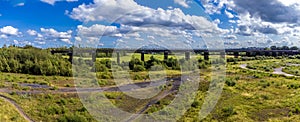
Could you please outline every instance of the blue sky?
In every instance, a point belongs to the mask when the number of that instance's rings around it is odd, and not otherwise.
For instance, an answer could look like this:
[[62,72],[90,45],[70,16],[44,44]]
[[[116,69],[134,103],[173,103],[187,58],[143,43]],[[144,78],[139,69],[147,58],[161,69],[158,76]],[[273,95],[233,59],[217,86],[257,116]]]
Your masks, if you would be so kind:
[[295,46],[299,45],[300,35],[300,3],[296,0],[266,0],[262,1],[258,0],[247,1],[231,0],[128,0],[0,0],[0,46],[5,44],[10,45],[12,44],[22,46],[27,44],[44,48],[77,45],[103,47],[114,47],[118,46],[131,47],[152,44],[163,45],[167,47],[180,47],[185,48],[188,46],[195,48],[213,47],[222,44],[227,48],[254,47],[254,46],[263,47],[274,45],[283,46]]

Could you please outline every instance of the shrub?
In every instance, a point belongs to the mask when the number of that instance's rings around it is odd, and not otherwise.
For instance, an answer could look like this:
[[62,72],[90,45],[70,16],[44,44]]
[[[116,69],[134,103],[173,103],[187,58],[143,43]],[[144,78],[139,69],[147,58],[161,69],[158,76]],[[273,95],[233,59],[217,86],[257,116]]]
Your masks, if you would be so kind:
[[5,84],[4,83],[0,83],[0,88],[6,87],[5,86]]
[[41,82],[38,84],[43,85],[49,85],[49,83],[47,82]]
[[84,112],[88,110],[84,107],[82,107],[76,111],[80,112]]
[[193,102],[191,106],[195,108],[201,105],[201,103],[200,102],[196,100],[196,101]]
[[130,70],[133,70],[136,65],[139,65],[143,67],[144,69],[144,62],[137,58],[135,58],[131,59],[131,61],[129,62],[129,66]]
[[87,118],[82,115],[81,115],[77,113],[73,114],[69,114],[65,115],[64,116],[59,118],[58,121],[59,122],[88,122]]
[[16,95],[18,94],[14,91],[8,94],[12,95]]
[[143,78],[143,77],[137,74],[136,76],[135,74],[133,80],[142,80]]
[[237,113],[235,112],[233,107],[231,105],[230,107],[226,107],[222,108],[222,117],[228,117],[233,115]]
[[13,83],[12,86],[12,88],[17,89],[21,88],[20,87],[19,84],[15,83]]
[[286,87],[288,87],[288,89],[296,89],[300,88],[300,85],[298,84],[290,84]]
[[270,83],[264,80],[262,80],[259,82],[259,86],[263,86],[261,87],[266,88],[270,86]]
[[300,113],[300,109],[299,105],[296,105],[293,109],[292,107],[292,112],[298,114]]
[[97,73],[97,75],[96,75],[98,79],[111,79],[113,77],[111,73],[107,72],[102,72],[104,73]]
[[144,71],[147,70],[143,67],[145,66],[139,65],[135,65],[133,69],[134,72]]
[[232,87],[236,85],[236,82],[231,79],[226,79],[225,83],[227,84],[225,85]]
[[56,102],[57,104],[62,105],[66,105],[67,103],[68,102],[64,99],[60,99],[60,100]]
[[58,87],[56,86],[52,87],[51,86],[50,90],[58,90]]
[[99,63],[101,62],[96,62],[95,65],[96,72],[107,72],[108,70],[108,69],[105,64]]
[[51,105],[47,107],[45,111],[46,113],[51,115],[58,114],[62,114],[66,112],[62,109],[60,109],[62,108],[57,106]]
[[101,85],[107,85],[109,83],[105,80],[98,80],[98,84]]

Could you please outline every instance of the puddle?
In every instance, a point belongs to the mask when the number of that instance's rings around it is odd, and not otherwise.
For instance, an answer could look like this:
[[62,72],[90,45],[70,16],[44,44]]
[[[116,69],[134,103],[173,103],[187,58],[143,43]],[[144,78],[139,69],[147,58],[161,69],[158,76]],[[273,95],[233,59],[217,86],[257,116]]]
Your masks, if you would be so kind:
[[292,66],[300,66],[300,64],[296,64],[288,63],[285,65]]
[[[285,67],[281,67],[279,68],[275,68],[273,74],[277,74],[287,76],[294,76],[296,75],[289,74],[282,71],[282,69]],[[248,69],[247,66],[247,64],[242,64],[241,63],[240,68],[256,71],[260,71],[258,70]],[[286,65],[293,66],[300,66],[300,64],[289,64],[289,63]]]
[[244,69],[247,69],[247,64],[241,64],[240,67]]
[[279,68],[275,68],[273,74],[278,74],[288,76],[294,76],[294,75],[283,72],[282,69],[285,67],[281,67]]
[[50,86],[46,85],[34,84],[24,83],[20,83],[20,86],[25,87],[38,88],[52,88]]

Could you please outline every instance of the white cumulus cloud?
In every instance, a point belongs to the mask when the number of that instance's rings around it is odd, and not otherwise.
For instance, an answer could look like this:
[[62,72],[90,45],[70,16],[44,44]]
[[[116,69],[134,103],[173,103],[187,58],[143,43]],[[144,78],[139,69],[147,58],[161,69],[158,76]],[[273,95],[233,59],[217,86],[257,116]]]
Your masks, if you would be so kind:
[[72,44],[71,40],[72,38],[72,32],[73,31],[69,30],[66,32],[59,32],[52,28],[48,29],[42,28],[40,28],[41,33],[42,32],[41,36],[40,34],[37,34],[38,38],[40,36],[41,39],[38,40],[50,40],[55,41],[59,40],[69,44]]
[[77,2],[79,0],[42,0],[40,1],[48,4],[53,5],[57,2],[65,1],[68,2]]
[[69,14],[71,18],[78,20],[87,22],[92,21],[104,21],[120,23],[120,24],[134,26],[157,26],[174,27],[184,29],[192,30],[196,28],[199,29],[206,29],[208,33],[219,29],[214,23],[210,22],[207,18],[200,16],[189,15],[184,13],[181,9],[177,8],[166,10],[160,8],[154,9],[137,4],[134,0],[95,0],[93,4],[83,4],[72,10]]
[[18,29],[11,26],[6,26],[2,28],[0,28],[0,33],[7,35],[10,35],[17,36],[21,34],[21,31],[20,33]]
[[186,8],[189,8],[189,6],[186,0],[174,0],[175,3],[180,5]]
[[19,3],[14,6],[16,6],[21,7],[19,6],[24,6],[26,4],[22,2],[23,3]]
[[33,30],[28,30],[27,33],[32,36],[36,36],[38,34],[37,31]]

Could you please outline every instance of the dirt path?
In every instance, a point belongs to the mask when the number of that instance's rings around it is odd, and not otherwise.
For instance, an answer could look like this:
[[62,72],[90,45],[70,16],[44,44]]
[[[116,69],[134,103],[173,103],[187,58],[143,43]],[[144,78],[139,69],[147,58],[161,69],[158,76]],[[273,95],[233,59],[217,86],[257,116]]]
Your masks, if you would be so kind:
[[[122,87],[122,90],[129,91],[135,90],[132,85],[135,85],[141,87],[139,88],[144,88],[148,86],[150,84],[152,84],[152,87],[156,87],[161,85],[162,82],[158,80],[159,81],[142,82],[130,84],[126,84],[121,86],[116,86],[97,88],[60,88],[57,90],[50,91],[48,90],[41,90],[21,91],[17,91],[10,89],[4,88],[0,88],[0,92],[4,93],[8,93],[15,92],[18,94],[32,94],[51,93],[76,93],[91,92],[95,92],[114,91],[120,91],[120,88],[118,87]],[[133,116],[128,120],[131,121],[139,117],[139,114],[141,114],[145,112],[149,107],[165,97],[177,91],[181,83],[181,77],[176,77],[178,78],[169,78],[165,81],[167,81],[167,84],[172,81],[174,81],[171,89],[166,91],[155,97],[143,108],[138,112],[136,116]],[[32,122],[32,121],[24,112],[21,108],[14,100],[10,98],[0,94],[0,98],[1,98],[7,101],[13,105],[15,106],[15,107],[18,111],[27,121]]]
[[173,84],[172,83],[172,88],[170,90],[164,91],[159,95],[155,97],[149,102],[139,111],[135,114],[130,117],[124,122],[131,122],[143,115],[146,110],[154,104],[156,103],[167,96],[173,93],[177,92],[181,84],[181,79],[179,78],[175,78]]
[[[125,84],[121,86],[110,86],[106,87],[90,88],[67,88],[63,87],[59,88],[56,90],[48,90],[36,89],[25,91],[21,91],[5,88],[0,88],[0,92],[4,93],[8,93],[15,92],[18,94],[33,94],[50,93],[56,94],[61,93],[77,93],[94,92],[102,92],[117,91],[121,91],[120,88],[122,88],[122,91],[133,91],[135,87],[133,86],[137,86],[140,88],[144,88],[151,84],[151,87],[157,87],[161,85],[162,85],[163,82],[159,80],[157,81],[142,82],[130,84]],[[172,80],[176,80],[179,78],[169,78],[165,81],[169,82]]]
[[34,122],[28,117],[30,116],[27,116],[20,106],[12,99],[3,95],[0,94],[0,98],[3,99],[13,105],[21,116],[26,120],[29,122]]

